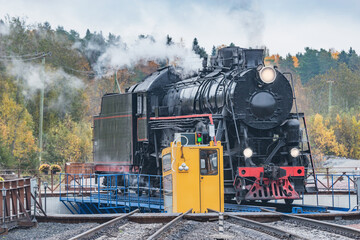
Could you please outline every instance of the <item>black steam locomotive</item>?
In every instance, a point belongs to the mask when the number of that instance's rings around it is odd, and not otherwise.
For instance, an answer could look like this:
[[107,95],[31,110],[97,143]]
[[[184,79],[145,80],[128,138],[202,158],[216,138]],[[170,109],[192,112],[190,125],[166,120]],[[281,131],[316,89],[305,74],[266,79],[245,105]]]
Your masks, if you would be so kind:
[[[131,87],[124,94],[107,94],[102,98],[101,113],[94,117],[94,159],[96,171],[103,173],[115,173],[124,172],[148,174],[161,174],[161,149],[169,146],[177,132],[196,132],[202,134],[203,141],[220,140],[224,146],[224,182],[225,200],[235,197],[238,203],[244,200],[256,200],[285,199],[288,203],[300,197],[300,193],[305,192],[309,174],[313,171],[310,149],[307,138],[305,119],[302,113],[298,113],[292,86],[287,78],[275,68],[263,65],[263,49],[247,49],[236,47],[227,47],[219,50],[216,56],[212,57],[208,67],[204,61],[204,68],[195,76],[184,78],[171,67],[162,68],[148,76],[141,82]],[[215,129],[215,136],[209,135],[209,128]]]

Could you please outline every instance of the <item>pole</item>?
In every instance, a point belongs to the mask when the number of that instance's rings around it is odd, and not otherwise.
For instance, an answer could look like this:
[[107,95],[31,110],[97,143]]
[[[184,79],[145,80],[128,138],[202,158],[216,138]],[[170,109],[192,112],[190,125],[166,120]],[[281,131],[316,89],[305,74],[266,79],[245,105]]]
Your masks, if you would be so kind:
[[328,103],[329,101],[328,111],[330,114],[332,103],[332,85],[333,81],[331,80],[328,81],[329,85],[329,98]]
[[47,213],[47,192],[48,182],[43,182],[44,187],[45,199],[45,213]]
[[114,93],[118,90],[119,93],[121,93],[121,91],[117,78],[117,71],[116,69],[114,76],[114,90],[113,88]]
[[6,211],[6,197],[3,197],[3,229],[6,229],[5,219]]
[[[40,97],[40,112],[39,129],[39,166],[41,165],[42,159],[42,142],[43,120],[43,116],[44,98],[44,85],[45,83],[44,78],[45,72],[42,77],[42,83]],[[45,67],[45,57],[43,57],[42,62],[43,67]]]
[[45,187],[45,212],[47,212],[47,198],[46,191],[47,191]]

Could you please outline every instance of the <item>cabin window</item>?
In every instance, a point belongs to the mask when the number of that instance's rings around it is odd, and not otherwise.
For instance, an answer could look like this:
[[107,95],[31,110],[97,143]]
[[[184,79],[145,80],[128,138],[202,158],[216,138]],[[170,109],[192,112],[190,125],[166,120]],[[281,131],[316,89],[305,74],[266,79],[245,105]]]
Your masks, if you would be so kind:
[[217,150],[200,150],[200,171],[201,175],[217,175],[218,173],[218,154]]

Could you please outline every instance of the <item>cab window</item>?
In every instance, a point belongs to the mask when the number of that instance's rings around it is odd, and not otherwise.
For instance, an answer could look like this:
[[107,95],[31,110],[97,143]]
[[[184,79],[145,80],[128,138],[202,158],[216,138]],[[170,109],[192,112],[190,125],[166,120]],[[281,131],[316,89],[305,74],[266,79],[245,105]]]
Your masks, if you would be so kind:
[[203,175],[217,175],[218,173],[218,155],[217,150],[200,150],[200,174]]

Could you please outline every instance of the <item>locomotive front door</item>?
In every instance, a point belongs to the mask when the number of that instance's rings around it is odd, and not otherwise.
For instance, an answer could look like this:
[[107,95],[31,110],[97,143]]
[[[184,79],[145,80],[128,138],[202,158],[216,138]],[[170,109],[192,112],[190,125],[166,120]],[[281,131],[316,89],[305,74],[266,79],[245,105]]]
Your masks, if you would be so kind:
[[220,186],[219,161],[218,162],[219,157],[218,150],[210,149],[202,149],[199,154],[200,156],[200,204],[201,212],[207,212],[207,208],[214,209],[221,209],[221,191]]

